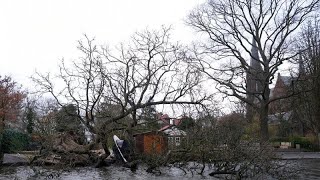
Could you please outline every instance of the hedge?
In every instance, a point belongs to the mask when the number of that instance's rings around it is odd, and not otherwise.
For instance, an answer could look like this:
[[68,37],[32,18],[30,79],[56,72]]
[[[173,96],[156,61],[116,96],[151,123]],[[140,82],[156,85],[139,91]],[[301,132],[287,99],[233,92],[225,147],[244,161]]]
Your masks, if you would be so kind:
[[3,133],[1,145],[2,151],[5,153],[13,153],[17,151],[25,150],[28,146],[30,138],[29,139],[28,135],[18,131],[10,129],[6,129]]

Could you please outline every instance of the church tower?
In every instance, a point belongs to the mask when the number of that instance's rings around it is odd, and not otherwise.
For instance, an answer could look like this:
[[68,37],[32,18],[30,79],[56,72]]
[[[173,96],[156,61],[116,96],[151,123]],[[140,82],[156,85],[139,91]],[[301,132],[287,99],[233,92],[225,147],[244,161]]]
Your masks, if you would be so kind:
[[250,103],[247,103],[246,108],[247,109],[246,116],[249,121],[251,121],[255,113],[255,112],[254,108],[249,104],[255,104],[259,102],[257,98],[258,96],[259,98],[261,91],[262,93],[262,83],[259,77],[261,76],[262,70],[261,64],[259,58],[259,54],[256,42],[254,38],[252,40],[252,47],[250,55],[250,65],[247,70],[246,81],[246,89],[247,101]]

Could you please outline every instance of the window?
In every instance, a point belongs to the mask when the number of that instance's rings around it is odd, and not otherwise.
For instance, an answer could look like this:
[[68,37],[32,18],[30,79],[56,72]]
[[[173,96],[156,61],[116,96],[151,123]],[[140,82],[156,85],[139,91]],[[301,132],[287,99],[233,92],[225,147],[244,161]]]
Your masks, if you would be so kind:
[[174,141],[173,137],[168,137],[169,143],[171,146],[174,142]]
[[180,146],[180,137],[175,137],[175,144],[176,146]]

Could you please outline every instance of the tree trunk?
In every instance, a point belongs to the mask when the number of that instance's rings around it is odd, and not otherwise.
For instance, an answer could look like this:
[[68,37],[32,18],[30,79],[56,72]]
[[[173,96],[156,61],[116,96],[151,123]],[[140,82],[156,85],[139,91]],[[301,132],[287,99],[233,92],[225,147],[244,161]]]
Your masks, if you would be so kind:
[[109,145],[108,141],[108,137],[110,137],[105,133],[99,133],[97,138],[98,138],[97,144],[98,143],[100,142],[105,152],[107,158],[108,155],[109,157],[110,152],[109,151],[108,143]]
[[268,123],[268,109],[269,107],[267,103],[262,103],[261,106],[260,113],[259,118],[260,116],[260,142],[263,144],[269,140]]
[[2,165],[3,159],[3,153],[2,142],[3,138],[4,126],[4,121],[2,118],[0,121],[0,167]]
[[132,114],[133,120],[133,121],[129,126],[126,131],[127,131],[128,139],[127,139],[129,143],[130,155],[131,156],[135,153],[134,150],[135,150],[135,146],[133,132],[133,128],[137,126],[137,117],[136,110],[134,110]]
[[[270,82],[269,75],[269,73],[263,73],[261,78],[260,76],[260,78],[261,82],[265,82],[261,84],[260,85],[259,89],[262,94],[260,105],[260,116],[259,114],[260,120],[260,134],[261,132],[260,138],[260,142],[261,144],[265,144],[269,139],[268,122],[269,103],[270,93],[270,88],[268,82]],[[265,72],[269,72],[270,71],[267,65],[265,65],[264,68]]]
[[318,147],[320,147],[320,133],[317,134],[318,143]]

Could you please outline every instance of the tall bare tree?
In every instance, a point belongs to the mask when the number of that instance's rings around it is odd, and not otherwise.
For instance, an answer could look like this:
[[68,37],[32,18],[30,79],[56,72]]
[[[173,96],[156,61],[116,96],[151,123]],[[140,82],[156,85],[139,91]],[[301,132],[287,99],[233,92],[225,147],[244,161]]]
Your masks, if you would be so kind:
[[207,98],[201,91],[201,76],[200,72],[185,61],[186,57],[184,47],[177,43],[170,43],[170,28],[163,28],[159,31],[146,31],[142,33],[137,33],[133,36],[131,45],[127,47],[121,46],[119,50],[119,56],[111,55],[106,48],[104,54],[107,60],[108,66],[115,68],[108,69],[106,76],[110,90],[106,98],[110,102],[120,105],[122,110],[121,116],[117,118],[131,114],[133,119],[134,126],[137,122],[136,115],[136,110],[150,106],[165,104],[198,104]]
[[[169,33],[171,28],[163,28],[158,31],[147,31],[140,33],[136,33],[132,38],[130,44],[126,46],[122,44],[115,53],[105,47],[100,48],[93,44],[93,40],[86,38],[86,44],[80,41],[78,49],[85,55],[78,60],[73,62],[73,66],[68,69],[63,60],[60,67],[60,74],[56,77],[64,83],[64,88],[58,92],[54,85],[54,81],[49,74],[42,74],[38,73],[34,80],[41,87],[41,91],[50,93],[62,107],[65,104],[74,104],[78,111],[77,116],[90,132],[97,134],[104,139],[110,136],[106,130],[110,124],[118,121],[128,116],[133,120],[128,129],[137,125],[137,110],[150,106],[160,105],[185,104],[200,104],[209,97],[202,93],[200,72],[185,61],[186,57],[185,48],[177,43],[171,43]],[[99,122],[99,127],[94,125],[97,122],[95,118],[102,103],[116,105],[118,114],[114,115],[110,115],[105,121]]]
[[[204,51],[200,54],[197,54],[198,64],[201,70],[211,79],[217,82],[220,86],[219,90],[226,95],[235,97],[245,102],[256,109],[260,120],[261,142],[269,140],[268,129],[268,115],[269,103],[277,99],[270,99],[270,85],[280,65],[297,54],[295,53],[290,53],[289,49],[292,44],[292,36],[299,27],[318,6],[319,0],[312,0],[308,1],[300,0],[278,0],[270,1],[260,0],[256,1],[250,0],[208,0],[204,5],[196,9],[189,15],[188,24],[208,37],[208,41],[202,45]],[[252,77],[256,82],[254,91],[248,89],[249,84],[245,81],[248,75]],[[252,59],[258,66],[253,66],[249,63],[248,59]],[[257,50],[251,51],[251,47]],[[250,99],[253,95],[254,100]],[[220,66],[215,65],[220,64]]]
[[303,90],[301,94],[298,95],[294,102],[297,113],[305,126],[313,131],[313,133],[318,134],[320,130],[320,79],[319,81],[320,76],[320,23],[319,18],[316,17],[312,20],[308,21],[307,25],[303,27],[302,31],[298,37],[296,42],[297,46],[300,51],[300,56],[296,60],[297,64],[299,64],[299,80],[298,78],[297,88]]

